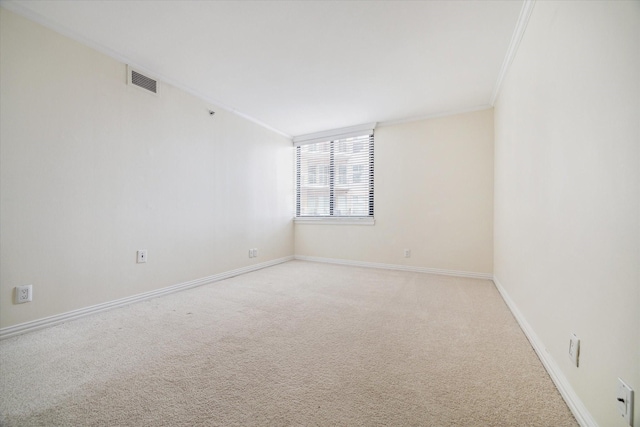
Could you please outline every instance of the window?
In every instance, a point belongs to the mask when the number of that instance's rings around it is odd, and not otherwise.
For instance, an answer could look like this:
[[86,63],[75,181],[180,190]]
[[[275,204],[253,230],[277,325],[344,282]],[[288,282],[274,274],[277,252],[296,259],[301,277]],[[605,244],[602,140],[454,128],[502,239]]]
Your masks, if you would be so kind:
[[373,128],[358,131],[352,131],[345,135],[309,138],[300,140],[294,138],[296,158],[296,218],[306,218],[373,218],[374,210],[374,141]]

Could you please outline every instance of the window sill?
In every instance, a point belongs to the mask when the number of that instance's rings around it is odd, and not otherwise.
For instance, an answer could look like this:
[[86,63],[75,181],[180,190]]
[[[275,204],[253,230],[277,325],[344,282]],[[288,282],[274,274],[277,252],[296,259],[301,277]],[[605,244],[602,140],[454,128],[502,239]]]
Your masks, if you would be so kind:
[[372,217],[337,217],[333,218],[329,217],[296,217],[293,221],[297,224],[329,225],[375,225],[375,219]]

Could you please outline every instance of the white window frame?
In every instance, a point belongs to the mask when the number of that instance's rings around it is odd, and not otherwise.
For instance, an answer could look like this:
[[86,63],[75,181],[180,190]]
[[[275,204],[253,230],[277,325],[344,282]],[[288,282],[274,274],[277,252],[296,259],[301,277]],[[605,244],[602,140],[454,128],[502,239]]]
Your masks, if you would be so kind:
[[[334,216],[334,210],[330,209],[329,215],[300,216],[299,204],[301,179],[300,172],[296,167],[295,198],[296,211],[294,217],[295,223],[308,224],[330,224],[375,225],[374,211],[373,154],[373,136],[376,122],[363,125],[301,136],[293,138],[294,148],[309,144],[314,144],[322,142],[329,143],[328,146],[334,145],[333,152],[338,153],[345,153],[344,146],[340,141],[349,138],[366,135],[370,135],[372,142],[369,155],[371,159],[369,182],[369,214],[360,216]],[[329,181],[332,185],[343,185],[338,167],[329,168]],[[331,191],[330,193],[334,203],[328,203],[336,209],[337,207],[337,200],[340,196]],[[317,168],[317,182],[320,183],[320,169]],[[366,171],[362,170],[363,178],[367,180]],[[313,147],[310,152],[317,152]],[[348,178],[346,183],[352,184]],[[296,164],[298,159],[296,156]]]

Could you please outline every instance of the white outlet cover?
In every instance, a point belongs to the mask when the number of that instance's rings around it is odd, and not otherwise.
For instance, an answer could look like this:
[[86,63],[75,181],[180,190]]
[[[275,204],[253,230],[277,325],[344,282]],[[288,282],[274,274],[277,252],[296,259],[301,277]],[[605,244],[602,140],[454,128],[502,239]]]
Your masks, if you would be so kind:
[[249,249],[249,258],[253,258],[253,249]]
[[15,289],[15,303],[20,304],[32,301],[32,285],[25,285],[23,286],[17,286]]
[[253,250],[253,257],[258,257],[258,250],[259,249],[255,248]]
[[579,338],[575,334],[571,334],[570,338],[569,349],[568,353],[573,365],[577,367],[579,366],[579,360],[580,342]]
[[634,395],[634,391],[625,383],[618,377],[617,392],[616,396],[618,412],[627,422],[629,426],[633,426],[633,417]]

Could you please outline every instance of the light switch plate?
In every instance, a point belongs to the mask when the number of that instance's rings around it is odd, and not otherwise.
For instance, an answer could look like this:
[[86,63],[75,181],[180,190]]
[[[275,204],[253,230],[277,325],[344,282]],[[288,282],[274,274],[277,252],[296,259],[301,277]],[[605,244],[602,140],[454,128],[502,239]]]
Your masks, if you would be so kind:
[[574,366],[578,367],[579,365],[580,340],[579,339],[575,334],[571,334],[570,339],[569,350],[568,355],[569,353],[569,358],[571,359]]
[[623,417],[629,426],[633,426],[633,415],[634,395],[634,391],[625,383],[618,377],[617,392],[616,398],[617,400],[617,406],[619,414]]

